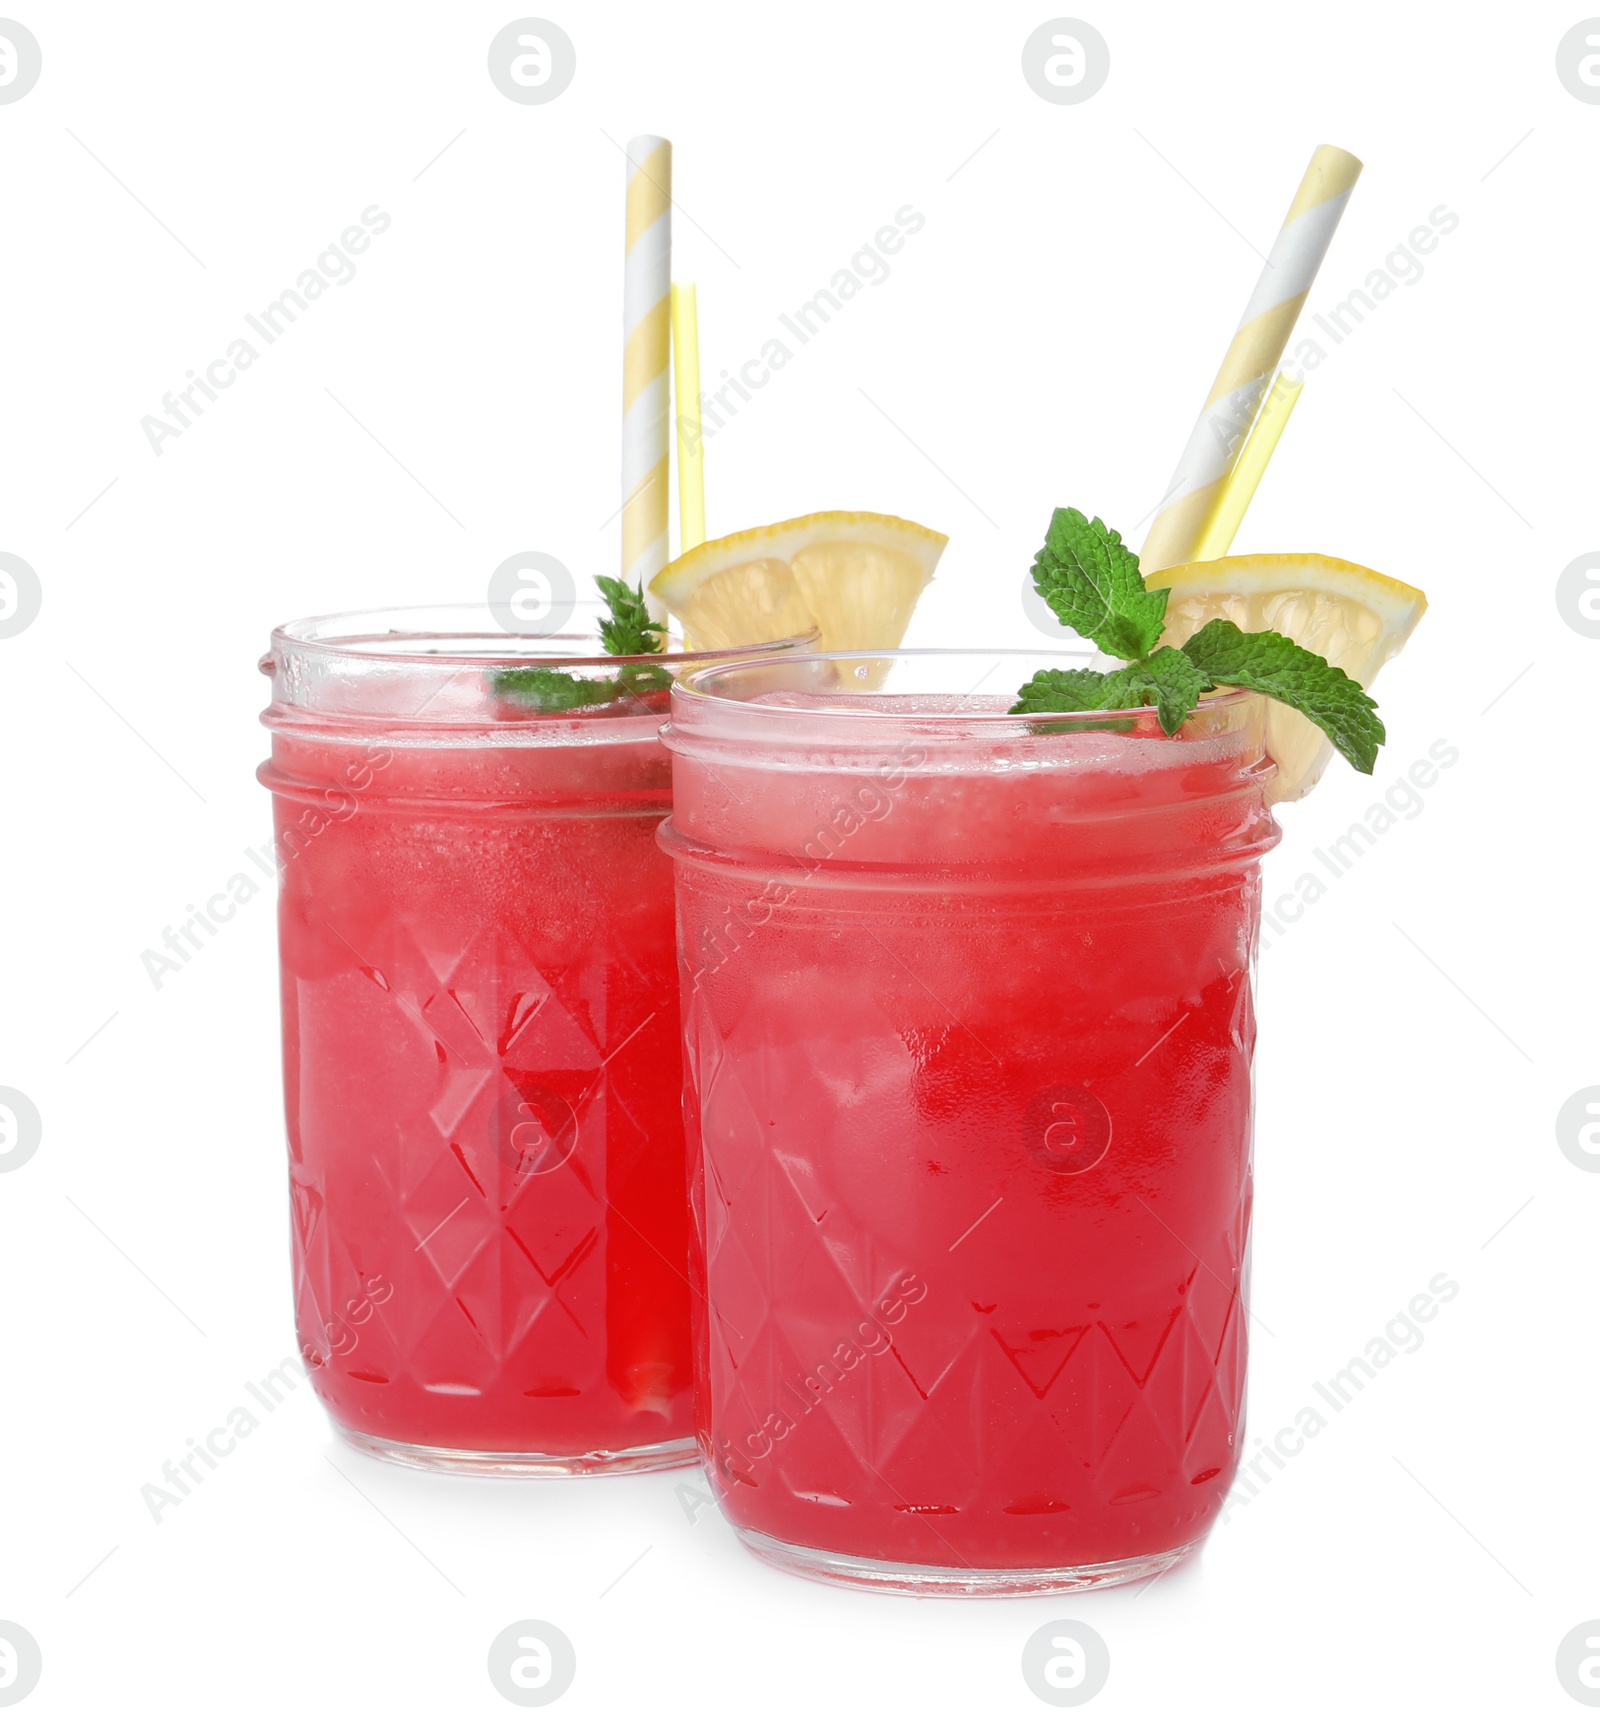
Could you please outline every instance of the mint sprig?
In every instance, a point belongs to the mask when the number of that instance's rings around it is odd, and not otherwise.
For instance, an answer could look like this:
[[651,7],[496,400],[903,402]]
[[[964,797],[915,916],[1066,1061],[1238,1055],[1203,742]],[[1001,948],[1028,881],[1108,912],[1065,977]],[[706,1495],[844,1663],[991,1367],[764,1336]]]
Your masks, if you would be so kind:
[[1042,671],[1022,687],[1012,714],[1103,711],[1153,705],[1164,733],[1174,735],[1207,692],[1224,685],[1262,693],[1294,709],[1315,724],[1358,771],[1371,775],[1385,732],[1374,702],[1355,680],[1321,656],[1275,631],[1246,632],[1228,619],[1215,618],[1179,647],[1157,647],[1164,623],[1168,591],[1146,589],[1136,558],[1113,529],[1073,508],[1055,510],[1045,545],[1033,564],[1034,585],[1058,618],[1108,655],[1131,662],[1109,673],[1084,669]]
[[602,575],[594,578],[611,611],[611,616],[599,624],[599,632],[608,655],[616,656],[654,654],[662,651],[666,628],[652,619],[643,596],[642,583],[631,589],[621,579]]
[[[538,713],[551,713],[609,704],[626,695],[642,695],[669,687],[672,678],[664,667],[629,665],[620,667],[615,677],[587,677],[546,666],[508,667],[496,673],[492,685],[497,694],[511,696]],[[608,656],[617,657],[658,654],[664,649],[665,628],[650,617],[640,584],[632,588],[616,577],[596,576],[594,580],[608,604],[610,615],[599,623],[599,634]]]

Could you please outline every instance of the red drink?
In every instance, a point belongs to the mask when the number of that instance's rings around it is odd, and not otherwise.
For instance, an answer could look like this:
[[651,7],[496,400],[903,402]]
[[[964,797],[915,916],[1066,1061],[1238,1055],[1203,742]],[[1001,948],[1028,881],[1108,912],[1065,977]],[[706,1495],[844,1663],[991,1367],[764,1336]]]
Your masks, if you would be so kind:
[[274,792],[297,1326],[314,1385],[347,1438],[390,1459],[486,1472],[565,1472],[656,1467],[692,1461],[685,1172],[670,870],[653,837],[670,799],[670,761],[658,738],[664,691],[570,714],[538,715],[496,686],[481,656],[515,648],[481,622],[476,637],[402,616],[399,637],[352,618],[278,632],[274,642],[273,757],[261,776]]
[[1262,702],[1246,695],[1208,700],[1178,740],[1161,737],[1152,717],[1118,716],[1119,730],[1069,730],[1005,718],[1004,708],[1039,656],[939,654],[877,660],[892,693],[841,697],[816,693],[833,671],[823,658],[706,672],[673,697],[674,815],[663,837],[677,864],[698,1251],[698,1422],[721,1505],[755,1551],[786,1568],[865,1586],[980,1594],[1095,1585],[1162,1569],[1200,1539],[1220,1509],[1238,1458],[1246,1341],[1243,1298],[1250,1195],[1252,974],[1258,915],[1257,858],[1277,837],[1263,802]]

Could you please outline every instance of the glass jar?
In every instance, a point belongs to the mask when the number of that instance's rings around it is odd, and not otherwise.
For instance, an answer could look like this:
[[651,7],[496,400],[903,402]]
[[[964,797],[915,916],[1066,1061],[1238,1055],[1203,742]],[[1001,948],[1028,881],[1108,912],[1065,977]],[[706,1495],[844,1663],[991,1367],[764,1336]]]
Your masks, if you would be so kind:
[[856,1586],[905,1592],[1003,1595],[1106,1585],[1164,1570],[1198,1544],[1218,1513],[1239,1458],[1246,1349],[1245,1279],[1251,1188],[1253,973],[1259,922],[1259,858],[1278,838],[1265,802],[1264,701],[1243,692],[1208,697],[1174,739],[1148,710],[1030,721],[1006,713],[1021,683],[1047,665],[1085,665],[1087,653],[910,652],[879,656],[802,655],[697,671],[673,691],[674,812],[661,837],[676,866],[695,1246],[697,1418],[715,1492],[746,1545],[780,1568]]
[[283,1036],[297,1325],[311,1379],[342,1435],[370,1453],[421,1466],[489,1473],[563,1473],[653,1469],[697,1460],[691,1421],[687,1215],[670,871],[653,835],[670,802],[670,760],[658,737],[672,669],[707,656],[605,657],[591,612],[562,637],[507,635],[485,607],[448,607],[316,619],[275,630],[270,655],[272,752],[259,777],[273,791],[279,874]]

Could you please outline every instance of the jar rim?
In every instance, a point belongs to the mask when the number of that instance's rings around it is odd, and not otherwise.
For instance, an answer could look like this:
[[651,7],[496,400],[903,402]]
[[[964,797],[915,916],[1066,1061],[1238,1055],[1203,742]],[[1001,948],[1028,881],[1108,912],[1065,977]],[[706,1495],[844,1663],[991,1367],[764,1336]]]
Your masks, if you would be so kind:
[[[745,658],[738,663],[707,666],[679,677],[673,688],[674,724],[698,712],[710,719],[739,712],[770,716],[774,726],[811,720],[889,725],[942,731],[1016,729],[1020,722],[1059,719],[1093,730],[1097,722],[1127,722],[1158,714],[1154,706],[1018,714],[958,706],[948,711],[910,711],[904,704],[875,699],[871,667],[909,663],[994,662],[961,700],[970,700],[987,677],[1008,661],[1018,668],[1088,669],[1098,650],[1085,641],[1082,646],[1051,649],[1013,648],[900,648],[875,652],[804,652]],[[834,687],[781,691],[758,686],[770,677],[815,678],[829,666],[855,675],[864,687],[853,690],[840,679]],[[1190,714],[1209,717],[1264,699],[1252,691],[1234,688],[1203,695]],[[713,686],[734,676],[744,677],[751,685],[749,694],[726,694]],[[802,693],[812,698],[790,706],[760,699],[772,693]],[[1018,688],[1027,678],[1019,675],[1008,687]]]
[[669,647],[660,653],[613,656],[605,651],[596,625],[609,612],[604,600],[581,598],[572,602],[572,621],[594,626],[553,632],[505,629],[495,608],[485,604],[430,604],[319,614],[282,623],[271,631],[272,646],[258,667],[270,677],[277,655],[309,653],[390,664],[536,667],[633,666],[673,668],[682,665],[704,666],[815,643],[818,630],[734,648],[695,650],[669,634]]

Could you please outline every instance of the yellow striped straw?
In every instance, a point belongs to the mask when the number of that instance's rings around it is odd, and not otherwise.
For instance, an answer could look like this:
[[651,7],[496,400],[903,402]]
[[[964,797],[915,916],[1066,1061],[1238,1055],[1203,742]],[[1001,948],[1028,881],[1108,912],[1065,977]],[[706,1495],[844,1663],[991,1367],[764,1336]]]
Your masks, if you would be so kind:
[[1362,166],[1357,157],[1327,144],[1316,149],[1218,373],[1140,555],[1145,574],[1193,560],[1199,538],[1267,384],[1279,362]]
[[1264,472],[1303,389],[1303,379],[1292,378],[1280,371],[1266,395],[1236,462],[1220,484],[1214,507],[1189,561],[1209,561],[1227,555]]
[[[641,135],[627,144],[622,463],[622,567],[625,581],[646,585],[668,560],[669,307],[671,264],[671,144],[663,138]],[[652,615],[662,615],[652,599]]]
[[674,369],[675,418],[677,437],[680,539],[680,555],[703,542],[706,537],[703,462],[703,432],[700,408],[700,373],[696,284],[673,282],[671,289],[671,314]]

